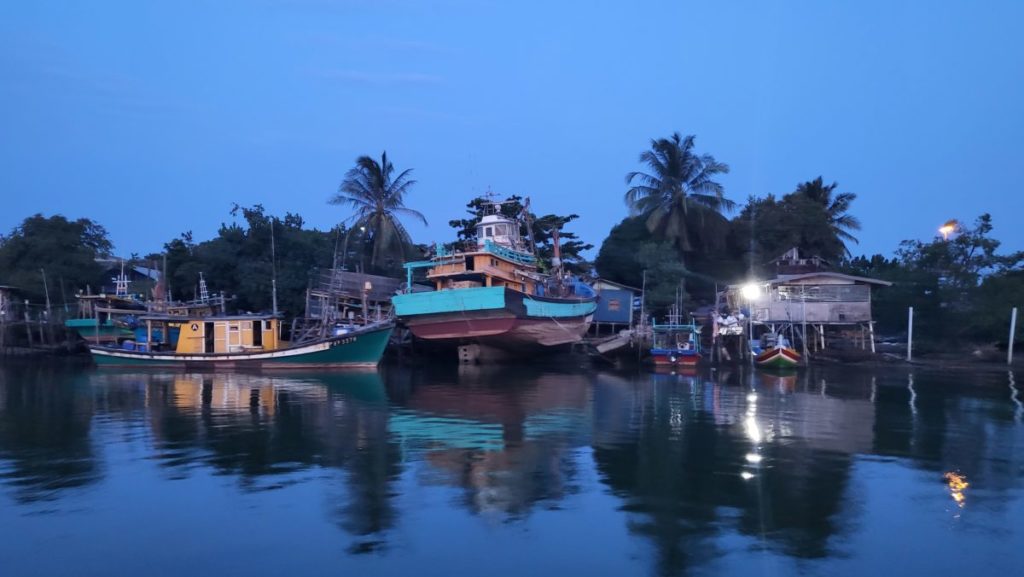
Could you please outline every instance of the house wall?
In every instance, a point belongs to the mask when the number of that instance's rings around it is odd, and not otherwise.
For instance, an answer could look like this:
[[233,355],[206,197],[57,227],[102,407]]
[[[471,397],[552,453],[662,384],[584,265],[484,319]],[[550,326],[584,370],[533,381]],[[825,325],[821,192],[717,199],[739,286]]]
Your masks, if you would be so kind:
[[9,317],[14,318],[11,310],[11,299],[9,293],[1,288],[0,290],[0,320],[5,320]]
[[594,322],[603,322],[629,324],[632,320],[632,312],[633,292],[620,289],[602,289],[599,293],[600,297],[593,318]]
[[871,321],[871,287],[865,284],[853,283],[839,279],[820,278],[815,282],[804,282],[774,286],[766,299],[755,303],[752,308],[754,322],[776,323],[791,322],[826,323],[857,323]]
[[787,301],[754,305],[753,310],[754,321],[767,323],[798,322],[819,323],[854,323],[872,321],[870,301],[864,302],[805,303],[794,301]]

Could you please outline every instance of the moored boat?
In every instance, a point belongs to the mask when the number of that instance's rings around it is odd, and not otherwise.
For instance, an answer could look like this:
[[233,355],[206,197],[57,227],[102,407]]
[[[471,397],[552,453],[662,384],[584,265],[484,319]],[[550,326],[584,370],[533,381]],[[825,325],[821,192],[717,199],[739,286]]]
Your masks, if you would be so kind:
[[752,348],[751,352],[754,356],[754,363],[760,367],[780,369],[795,368],[800,364],[802,359],[801,354],[793,348],[783,332],[780,330],[776,332],[770,331],[762,334],[760,338],[751,342]]
[[762,367],[783,369],[781,368],[795,368],[800,364],[801,356],[796,350],[788,347],[776,346],[758,353],[755,357],[755,364]]
[[94,360],[98,366],[116,366],[178,368],[185,370],[233,368],[270,369],[353,368],[372,368],[378,365],[393,328],[393,322],[383,322],[359,326],[339,326],[325,327],[325,333],[298,343],[281,340],[279,318],[271,315],[210,316],[187,319],[177,316],[142,316],[141,321],[145,323],[145,331],[137,341],[127,341],[120,346],[89,345]]
[[417,338],[435,345],[452,348],[461,347],[461,357],[466,361],[515,357],[580,341],[589,326],[596,307],[596,294],[588,285],[561,271],[556,234],[552,274],[541,273],[531,242],[523,242],[520,219],[501,214],[501,203],[490,203],[490,214],[485,214],[476,226],[476,243],[467,251],[448,251],[440,247],[430,261],[406,263],[408,286],[412,285],[413,269],[427,268],[426,279],[434,285],[434,291],[401,293],[392,298],[396,316]]
[[659,325],[655,321],[652,325],[652,334],[653,340],[650,355],[652,362],[657,366],[694,366],[701,360],[700,327],[695,324],[682,324],[674,322]]

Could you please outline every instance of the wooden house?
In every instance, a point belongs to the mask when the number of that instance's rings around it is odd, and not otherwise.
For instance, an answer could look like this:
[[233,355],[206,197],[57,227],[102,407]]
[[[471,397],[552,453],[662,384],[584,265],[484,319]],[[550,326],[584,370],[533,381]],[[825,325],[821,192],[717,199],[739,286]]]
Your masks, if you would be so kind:
[[874,321],[872,315],[872,292],[875,288],[891,286],[891,282],[824,270],[827,263],[821,259],[801,255],[795,248],[775,261],[777,275],[771,279],[730,286],[726,293],[727,304],[731,309],[748,311],[750,327],[756,335],[767,330],[776,331],[785,326],[797,327],[800,333],[806,326],[809,349],[816,350],[827,348],[829,340],[847,344],[851,341],[862,348],[874,350]]
[[621,330],[630,328],[634,321],[638,321],[639,311],[635,311],[634,302],[639,298],[641,293],[640,289],[602,279],[598,279],[592,286],[594,290],[598,295],[597,307],[594,313],[591,334],[597,336],[616,334]]

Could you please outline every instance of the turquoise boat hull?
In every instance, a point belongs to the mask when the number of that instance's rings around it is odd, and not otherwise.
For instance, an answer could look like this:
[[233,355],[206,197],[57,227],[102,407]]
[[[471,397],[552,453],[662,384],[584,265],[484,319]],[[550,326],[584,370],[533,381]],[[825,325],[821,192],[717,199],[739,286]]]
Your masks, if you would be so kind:
[[226,369],[242,368],[268,370],[286,369],[345,368],[374,368],[379,364],[394,326],[389,323],[365,328],[339,336],[271,351],[253,351],[233,353],[193,354],[179,354],[172,352],[153,352],[124,350],[110,347],[90,346],[93,359],[99,367],[130,367],[179,368],[183,370]]
[[70,319],[65,321],[65,327],[74,331],[85,340],[88,342],[97,344],[104,343],[113,343],[135,338],[134,332],[127,328],[115,324],[108,320],[101,322],[97,325],[98,321],[92,317],[88,319]]
[[564,298],[530,295],[505,287],[476,287],[396,295],[392,300],[397,318],[418,338],[436,344],[458,345],[479,344],[507,350],[524,350],[556,346],[578,342],[586,331],[596,308],[596,297],[574,297]]

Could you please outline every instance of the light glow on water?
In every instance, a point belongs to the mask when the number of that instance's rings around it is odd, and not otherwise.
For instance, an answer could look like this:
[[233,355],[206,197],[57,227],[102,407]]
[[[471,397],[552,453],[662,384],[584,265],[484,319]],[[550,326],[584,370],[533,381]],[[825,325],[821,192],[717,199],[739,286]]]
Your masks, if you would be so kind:
[[951,496],[960,509],[964,507],[966,498],[964,492],[970,485],[965,476],[957,472],[951,471],[944,474],[944,479],[947,483]]

